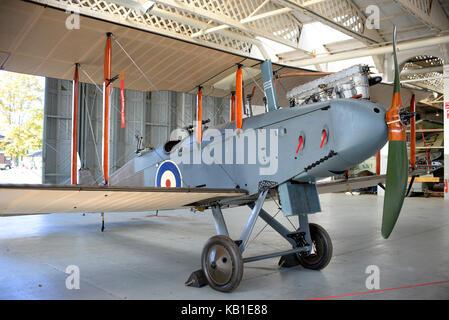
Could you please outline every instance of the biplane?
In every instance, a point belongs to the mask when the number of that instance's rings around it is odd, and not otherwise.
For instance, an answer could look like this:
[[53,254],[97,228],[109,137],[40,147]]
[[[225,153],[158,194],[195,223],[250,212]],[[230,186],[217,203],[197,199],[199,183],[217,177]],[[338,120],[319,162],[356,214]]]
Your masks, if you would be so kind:
[[[405,135],[407,122],[413,115],[404,110],[401,99],[396,51],[395,56],[395,77],[392,104],[387,111],[382,106],[367,100],[354,98],[332,99],[303,105],[280,108],[277,102],[275,81],[270,60],[260,63],[266,104],[266,113],[241,117],[244,110],[242,86],[242,71],[239,66],[236,75],[236,97],[231,122],[207,128],[201,116],[201,87],[198,92],[198,110],[196,126],[185,127],[162,146],[154,150],[139,150],[136,156],[108,178],[105,185],[0,185],[0,215],[84,212],[132,212],[183,208],[210,209],[214,218],[217,234],[211,237],[204,246],[201,259],[202,268],[195,277],[204,279],[215,290],[229,292],[237,288],[241,281],[245,263],[279,256],[284,264],[301,266],[318,271],[329,265],[332,255],[332,240],[321,226],[308,222],[308,215],[320,211],[319,193],[371,186],[386,181],[382,226],[382,237],[388,238],[396,223],[404,200],[408,175],[408,164]],[[242,257],[258,218],[262,219],[284,238],[290,246],[288,250],[252,257]],[[323,178],[340,175],[350,168],[375,155],[389,141],[388,164],[386,175],[355,178],[326,182],[318,182]],[[234,206],[246,206],[252,211],[239,239],[230,239],[222,210]],[[298,217],[300,227],[296,230],[290,230],[268,214],[262,207],[268,198],[279,199],[284,215]]]

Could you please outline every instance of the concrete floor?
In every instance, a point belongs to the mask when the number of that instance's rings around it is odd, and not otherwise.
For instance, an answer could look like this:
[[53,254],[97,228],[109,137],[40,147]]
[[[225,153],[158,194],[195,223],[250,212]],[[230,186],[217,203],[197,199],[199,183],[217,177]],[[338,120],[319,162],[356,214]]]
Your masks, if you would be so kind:
[[[192,271],[199,269],[202,246],[215,231],[210,211],[195,214],[185,210],[159,213],[158,218],[147,213],[106,214],[106,232],[100,233],[100,214],[61,214],[0,218],[0,299],[307,299],[349,294],[369,291],[365,286],[367,265],[377,265],[380,271],[380,290],[449,280],[449,202],[438,198],[407,198],[396,229],[388,240],[381,239],[380,230],[382,199],[375,196],[349,196],[342,194],[321,195],[323,212],[310,217],[310,221],[322,225],[333,238],[334,255],[330,264],[323,271],[311,271],[299,267],[280,270],[277,265],[278,258],[247,264],[239,289],[230,294],[216,292],[207,286],[201,289],[185,287],[184,283]],[[449,283],[443,283],[337,298],[342,299],[449,299]],[[245,255],[263,253],[288,247],[287,243],[268,227],[249,246]],[[238,238],[249,213],[248,208],[224,210],[232,238]],[[80,268],[80,290],[67,290],[65,284],[67,276],[65,271],[70,264]],[[269,201],[264,207],[273,215],[276,211],[275,204]],[[258,221],[253,238],[264,225],[263,221]],[[288,225],[288,221],[279,213],[278,219]]]

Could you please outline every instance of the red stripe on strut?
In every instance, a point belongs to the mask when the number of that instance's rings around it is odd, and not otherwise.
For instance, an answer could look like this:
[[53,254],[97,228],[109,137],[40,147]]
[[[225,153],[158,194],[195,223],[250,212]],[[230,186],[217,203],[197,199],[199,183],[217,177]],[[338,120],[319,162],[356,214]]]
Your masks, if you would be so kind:
[[196,140],[197,144],[200,144],[202,140],[202,89],[203,88],[199,87],[197,95],[197,122],[196,120],[197,126],[197,135]]
[[125,101],[124,82],[124,73],[125,73],[124,71],[120,73],[121,87],[120,87],[121,105],[121,128],[125,128]]
[[72,166],[71,179],[71,183],[75,185],[78,183],[77,178],[77,158],[78,126],[78,111],[79,89],[79,65],[78,62],[75,66],[75,69],[73,85],[73,95],[72,108],[73,106],[72,115]]
[[243,93],[243,82],[242,69],[239,65],[237,70],[236,77],[236,128],[238,129],[242,129],[242,123]]
[[107,33],[107,37],[106,42],[104,60],[104,87],[103,96],[104,102],[103,125],[103,172],[106,185],[109,183],[109,130],[110,120],[109,111],[110,103],[109,99],[112,91],[112,87],[109,83],[111,76],[112,53],[111,40],[112,33]]

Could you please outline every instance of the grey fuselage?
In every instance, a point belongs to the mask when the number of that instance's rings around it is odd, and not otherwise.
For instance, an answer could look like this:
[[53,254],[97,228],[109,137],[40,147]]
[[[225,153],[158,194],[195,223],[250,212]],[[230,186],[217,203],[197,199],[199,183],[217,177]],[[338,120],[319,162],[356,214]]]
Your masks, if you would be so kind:
[[[379,105],[365,100],[351,99],[337,99],[305,106],[278,109],[273,111],[243,119],[242,131],[236,130],[235,122],[231,122],[204,130],[201,145],[201,153],[196,140],[196,134],[192,134],[184,138],[167,152],[161,147],[153,151],[144,151],[126,164],[111,176],[110,185],[143,186],[167,186],[158,182],[157,176],[159,167],[167,160],[175,162],[180,174],[182,187],[229,188],[241,188],[247,190],[249,194],[256,194],[262,184],[268,184],[273,187],[289,180],[310,181],[339,174],[372,156],[384,146],[388,139],[388,132],[385,120],[385,109]],[[200,162],[193,160],[195,153],[204,157]],[[302,142],[298,151],[298,148],[302,135]],[[326,136],[323,143],[324,129]]]

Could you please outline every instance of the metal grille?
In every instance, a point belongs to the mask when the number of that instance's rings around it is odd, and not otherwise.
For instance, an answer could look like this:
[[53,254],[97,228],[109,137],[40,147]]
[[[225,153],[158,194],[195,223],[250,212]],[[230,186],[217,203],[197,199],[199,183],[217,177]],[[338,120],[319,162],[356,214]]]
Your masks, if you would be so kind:
[[[417,56],[410,59],[405,63],[403,69],[406,70],[418,70],[424,68],[429,68],[434,67],[443,66],[444,60],[438,57],[432,56],[428,56],[424,55],[422,56]],[[416,85],[420,85],[426,88],[431,89],[437,92],[443,92],[443,79],[429,79],[418,82],[415,82]],[[405,80],[414,80],[421,79],[442,77],[442,73],[438,72],[426,72],[428,73],[412,74],[401,77]]]
[[[215,47],[229,49],[248,55],[253,45],[257,40],[255,34],[234,28],[230,28],[224,32],[213,32],[202,35],[195,39],[190,36],[208,28],[220,25],[217,21],[213,22],[199,15],[194,14],[169,6],[158,3],[148,12],[143,14],[137,10],[103,0],[33,0],[36,2],[66,10],[75,7],[79,8],[80,13],[114,22],[122,23],[162,34],[176,37],[183,40],[209,44]],[[232,0],[228,1],[214,0],[186,0],[180,2],[192,8],[200,8],[219,15],[237,22],[249,16],[258,8],[258,14],[281,8],[282,7],[264,0]],[[287,13],[268,17],[249,22],[245,26],[252,30],[257,30],[264,34],[277,37],[296,45],[299,38],[301,24],[292,15]]]
[[301,6],[305,6],[319,15],[327,18],[339,24],[347,29],[360,33],[364,33],[366,17],[363,14],[351,1],[347,0],[331,0],[321,1],[299,0],[290,0],[293,2]]

